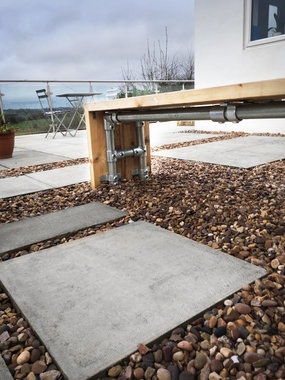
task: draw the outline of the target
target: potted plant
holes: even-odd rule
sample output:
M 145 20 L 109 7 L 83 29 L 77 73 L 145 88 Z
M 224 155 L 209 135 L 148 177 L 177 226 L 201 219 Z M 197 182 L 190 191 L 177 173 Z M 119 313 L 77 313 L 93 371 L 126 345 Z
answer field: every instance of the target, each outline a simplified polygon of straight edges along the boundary
M 14 147 L 15 133 L 15 129 L 7 124 L 1 114 L 0 117 L 0 159 L 11 158 L 13 153 Z

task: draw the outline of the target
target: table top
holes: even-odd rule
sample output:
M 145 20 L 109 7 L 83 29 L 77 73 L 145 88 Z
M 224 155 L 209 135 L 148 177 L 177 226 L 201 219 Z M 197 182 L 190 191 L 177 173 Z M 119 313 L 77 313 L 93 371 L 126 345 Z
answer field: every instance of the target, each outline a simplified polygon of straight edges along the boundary
M 251 101 L 270 100 L 285 99 L 285 78 L 272 80 L 255 82 L 241 83 L 230 85 L 200 89 L 188 90 L 148 95 L 95 102 L 90 102 L 85 105 L 85 109 L 90 112 L 95 111 L 132 110 L 130 109 L 148 109 L 163 108 L 200 105 L 211 104 L 220 104 L 226 101 L 234 102 L 235 101 Z
M 103 93 L 94 92 L 90 93 L 91 92 L 86 93 L 68 93 L 55 95 L 58 97 L 85 97 L 97 95 L 101 95 Z

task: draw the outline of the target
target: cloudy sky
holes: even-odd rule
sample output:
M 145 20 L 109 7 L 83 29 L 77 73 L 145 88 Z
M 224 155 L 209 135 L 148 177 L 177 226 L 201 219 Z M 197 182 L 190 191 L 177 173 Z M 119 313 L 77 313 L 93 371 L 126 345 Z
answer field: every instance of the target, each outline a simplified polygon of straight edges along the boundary
M 164 42 L 165 28 L 168 27 L 169 47 L 170 53 L 179 56 L 185 56 L 193 49 L 194 19 L 194 0 L 16 0 L 0 0 L 0 79 L 52 79 L 101 80 L 122 79 L 122 70 L 128 63 L 135 73 L 139 71 L 140 59 L 147 48 L 147 40 Z

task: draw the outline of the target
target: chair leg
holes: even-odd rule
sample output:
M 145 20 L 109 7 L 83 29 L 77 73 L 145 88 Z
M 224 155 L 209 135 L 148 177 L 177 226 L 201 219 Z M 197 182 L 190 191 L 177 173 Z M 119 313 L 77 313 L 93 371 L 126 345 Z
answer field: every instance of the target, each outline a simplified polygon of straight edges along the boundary
M 60 122 L 59 123 L 55 131 L 53 138 L 55 138 L 55 136 L 57 132 L 61 132 L 63 136 L 66 136 L 68 131 L 71 134 L 68 130 L 68 129 L 64 123 L 63 123 L 66 116 L 66 112 L 63 117 L 61 118 L 63 119 L 58 119 L 60 118 L 56 115 L 55 114 L 56 119 Z M 62 127 L 64 127 L 65 131 L 65 133 L 59 129 Z
M 82 123 L 84 123 L 86 127 L 86 124 L 84 118 L 84 116 L 86 115 L 82 114 L 80 120 L 80 121 L 75 131 L 74 136 L 75 136 L 80 127 Z
M 49 133 L 50 133 L 51 129 L 55 126 L 52 122 L 50 125 L 49 123 L 49 127 L 47 132 L 45 136 L 45 138 L 47 138 Z

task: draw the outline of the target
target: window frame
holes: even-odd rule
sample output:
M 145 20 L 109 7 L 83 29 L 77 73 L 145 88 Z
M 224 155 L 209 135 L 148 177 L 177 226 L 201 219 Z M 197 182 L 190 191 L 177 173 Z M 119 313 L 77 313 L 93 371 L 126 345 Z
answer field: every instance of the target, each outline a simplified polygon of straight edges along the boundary
M 252 0 L 244 0 L 244 47 L 247 48 L 268 44 L 270 44 L 285 40 L 285 34 L 265 38 L 257 40 L 251 41 L 251 30 L 252 24 L 251 26 L 252 16 Z

